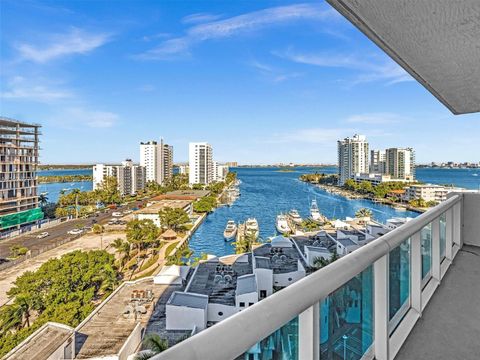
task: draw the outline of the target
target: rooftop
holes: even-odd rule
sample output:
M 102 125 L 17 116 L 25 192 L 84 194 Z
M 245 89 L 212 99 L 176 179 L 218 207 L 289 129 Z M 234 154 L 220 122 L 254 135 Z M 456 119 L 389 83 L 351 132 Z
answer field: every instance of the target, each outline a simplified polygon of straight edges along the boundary
M 298 270 L 298 260 L 302 261 L 304 268 L 306 265 L 296 247 L 276 247 L 269 243 L 266 243 L 254 249 L 253 253 L 255 257 L 262 257 L 270 259 L 270 267 L 274 273 L 280 274 L 293 272 Z
M 74 333 L 74 329 L 68 326 L 51 322 L 48 322 L 36 331 L 28 338 L 24 341 L 8 355 L 7 354 L 6 359 L 13 360 L 24 360 L 29 359 L 46 360 Z
M 208 305 L 208 296 L 187 292 L 181 292 L 177 291 L 172 294 L 167 303 L 167 305 L 172 305 L 177 306 L 194 308 L 201 309 L 206 309 Z
M 308 236 L 293 236 L 292 238 L 302 252 L 305 254 L 305 247 L 312 247 L 320 249 L 321 248 L 333 248 L 335 245 L 334 241 L 330 237 L 326 236 L 326 232 L 320 232 L 318 235 L 310 237 Z M 336 235 L 333 231 L 332 235 Z
M 246 254 L 242 257 L 238 258 L 235 262 L 230 265 L 225 265 L 217 258 L 202 262 L 198 266 L 186 290 L 190 292 L 209 296 L 209 302 L 233 306 L 235 305 L 235 299 L 237 284 L 237 277 L 252 273 L 252 265 L 251 254 Z M 248 261 L 241 261 L 244 259 L 248 259 Z
M 98 357 L 117 354 L 139 321 L 144 326 L 148 321 L 153 309 L 153 304 L 156 303 L 168 286 L 154 284 L 152 280 L 147 278 L 142 281 L 138 281 L 134 283 L 124 283 L 103 303 L 101 307 L 97 307 L 91 315 L 81 324 L 77 327 L 76 344 L 77 359 L 88 359 L 94 357 Z M 149 289 L 153 294 L 151 300 L 139 301 L 138 304 L 145 307 L 146 313 L 142 314 L 138 312 L 136 317 L 132 314 L 124 314 L 127 308 L 132 305 L 132 297 L 141 297 L 138 292 L 145 291 L 146 293 Z
M 249 275 L 244 275 L 240 277 L 238 277 L 237 282 L 237 288 L 236 292 L 237 294 L 241 294 L 252 293 L 257 291 L 257 286 L 255 274 L 247 274 Z

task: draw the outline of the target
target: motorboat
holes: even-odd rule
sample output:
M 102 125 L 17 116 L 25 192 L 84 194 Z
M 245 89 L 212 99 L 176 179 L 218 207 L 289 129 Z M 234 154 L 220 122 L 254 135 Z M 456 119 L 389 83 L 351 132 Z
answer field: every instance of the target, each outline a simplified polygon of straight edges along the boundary
M 286 215 L 282 214 L 278 214 L 276 220 L 276 229 L 280 234 L 284 234 L 292 232 L 288 224 L 288 220 Z
M 234 239 L 235 239 L 236 233 L 237 235 L 238 228 L 234 220 L 229 220 L 224 231 L 224 240 L 226 241 L 230 241 Z
M 311 203 L 310 210 L 310 215 L 312 220 L 318 222 L 316 221 L 321 221 L 323 217 L 319 210 L 316 199 L 313 199 Z
M 296 209 L 292 209 L 288 214 L 293 222 L 296 224 L 300 224 L 302 223 L 302 219 L 297 210 Z
M 257 221 L 256 218 L 248 218 L 246 222 L 245 223 L 245 233 L 248 234 L 253 234 L 256 241 L 259 235 L 259 226 Z

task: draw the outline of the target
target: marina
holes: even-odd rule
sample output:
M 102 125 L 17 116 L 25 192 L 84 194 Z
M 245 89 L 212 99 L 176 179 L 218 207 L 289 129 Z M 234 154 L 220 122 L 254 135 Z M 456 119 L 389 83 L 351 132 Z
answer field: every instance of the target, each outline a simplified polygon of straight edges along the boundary
M 206 217 L 205 221 L 201 224 L 190 240 L 189 246 L 193 251 L 195 256 L 205 253 L 221 256 L 235 253 L 235 247 L 233 242 L 224 242 L 223 234 L 227 220 L 233 220 L 238 224 L 243 223 L 249 218 L 256 218 L 259 228 L 259 239 L 265 239 L 277 235 L 277 214 L 287 214 L 291 209 L 296 209 L 300 217 L 306 219 L 310 217 L 311 203 L 315 198 L 320 212 L 329 219 L 344 219 L 348 217 L 354 217 L 356 211 L 362 208 L 367 208 L 372 211 L 374 219 L 381 222 L 393 217 L 415 217 L 419 214 L 409 211 L 398 211 L 389 206 L 374 203 L 364 199 L 347 199 L 339 195 L 329 193 L 317 187 L 302 182 L 298 179 L 301 174 L 318 172 L 335 173 L 336 167 L 324 168 L 303 167 L 287 172 L 278 172 L 279 168 L 236 168 L 232 170 L 237 172 L 237 178 L 241 180 L 240 189 L 242 195 L 229 207 L 220 207 Z

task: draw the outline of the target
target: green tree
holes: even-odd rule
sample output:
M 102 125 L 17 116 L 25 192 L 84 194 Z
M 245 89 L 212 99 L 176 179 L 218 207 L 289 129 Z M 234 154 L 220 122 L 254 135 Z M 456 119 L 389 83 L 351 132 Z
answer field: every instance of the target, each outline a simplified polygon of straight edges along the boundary
M 143 341 L 143 347 L 149 350 L 136 355 L 135 360 L 144 360 L 149 359 L 154 356 L 168 349 L 168 342 L 165 338 L 164 340 L 159 334 L 151 333 L 146 335 Z
M 217 205 L 217 199 L 213 196 L 208 196 L 200 199 L 195 202 L 194 201 L 193 207 L 194 211 L 198 213 L 207 213 L 213 211 L 213 210 Z
M 183 225 L 187 223 L 190 219 L 187 213 L 183 209 L 166 207 L 159 212 L 160 223 L 169 229 L 172 229 L 176 231 L 182 228 Z
M 59 258 L 50 259 L 33 272 L 28 271 L 17 277 L 12 288 L 6 293 L 12 298 L 13 304 L 2 307 L 0 311 L 0 358 L 47 321 L 55 321 L 75 327 L 93 310 L 95 305 L 103 296 L 107 296 L 118 283 L 118 274 L 114 265 L 114 256 L 104 251 L 96 250 L 87 252 L 75 251 L 66 254 Z
M 371 182 L 367 181 L 362 181 L 359 185 L 357 189 L 358 192 L 362 194 L 367 194 L 372 193 L 374 192 L 374 188 Z
M 17 258 L 24 255 L 28 252 L 28 248 L 25 247 L 17 244 L 10 247 L 10 253 L 12 258 Z
M 38 200 L 40 204 L 42 207 L 46 205 L 48 201 L 48 196 L 47 198 L 46 194 L 42 193 L 38 196 Z
M 318 270 L 319 269 L 324 267 L 332 263 L 338 259 L 339 258 L 338 254 L 335 250 L 329 259 L 326 259 L 322 257 L 316 257 L 313 262 L 314 269 Z
M 358 184 L 352 179 L 347 179 L 344 184 L 343 187 L 348 190 L 355 191 L 358 189 Z
M 357 210 L 355 214 L 355 217 L 359 218 L 372 217 L 372 211 L 370 209 L 364 208 L 360 208 L 362 209 Z
M 147 219 L 141 220 L 136 219 L 127 223 L 126 230 L 127 241 L 131 243 L 135 247 L 139 250 L 143 249 L 148 245 L 150 246 L 158 241 L 159 231 L 158 227 L 154 224 L 152 220 Z

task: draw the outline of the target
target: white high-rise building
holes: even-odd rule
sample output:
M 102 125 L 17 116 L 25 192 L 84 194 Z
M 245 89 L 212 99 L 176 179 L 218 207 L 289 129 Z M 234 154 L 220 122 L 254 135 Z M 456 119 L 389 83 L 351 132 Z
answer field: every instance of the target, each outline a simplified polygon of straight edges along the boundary
M 411 181 L 415 179 L 415 151 L 411 148 L 390 148 L 386 150 L 386 162 L 385 173 L 389 175 L 393 178 Z
M 155 141 L 151 141 L 144 143 L 140 143 L 140 165 L 146 168 L 146 181 L 153 181 L 159 184 L 162 184 L 173 176 L 173 147 L 164 143 L 162 138 L 159 144 Z
M 384 150 L 371 150 L 370 155 L 370 173 L 375 174 L 386 174 L 386 151 Z
M 208 184 L 214 181 L 214 169 L 212 157 L 213 157 L 213 151 L 211 145 L 205 142 L 197 142 L 189 144 L 189 184 Z
M 366 136 L 356 134 L 351 138 L 347 138 L 338 141 L 338 165 L 339 185 L 343 185 L 347 179 L 351 178 L 358 173 L 368 173 L 369 169 L 369 145 L 366 139 Z
M 135 165 L 133 163 L 129 158 L 128 160 L 123 161 L 121 165 L 114 165 L 96 164 L 93 168 L 93 189 L 95 190 L 101 188 L 102 184 L 106 177 L 115 177 L 117 181 L 117 186 L 121 195 L 133 195 L 145 188 L 145 168 L 141 166 Z
M 213 164 L 214 173 L 214 177 L 213 181 L 224 181 L 229 171 L 229 167 L 227 165 L 219 163 L 216 161 L 214 161 Z

